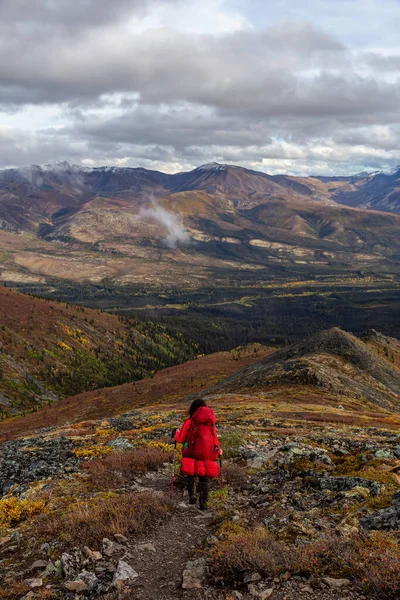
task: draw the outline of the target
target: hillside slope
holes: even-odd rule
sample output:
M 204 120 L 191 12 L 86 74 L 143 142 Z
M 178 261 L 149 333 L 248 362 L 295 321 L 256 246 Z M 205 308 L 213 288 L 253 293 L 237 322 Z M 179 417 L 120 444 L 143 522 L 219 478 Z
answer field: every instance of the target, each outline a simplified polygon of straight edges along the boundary
M 337 328 L 333 328 L 317 334 L 284 350 L 279 351 L 258 362 L 234 374 L 203 394 L 239 393 L 244 394 L 248 391 L 267 392 L 273 388 L 275 394 L 279 389 L 282 396 L 286 387 L 293 389 L 304 387 L 326 392 L 333 396 L 353 399 L 390 410 L 398 411 L 400 407 L 400 344 L 396 339 L 370 334 L 361 339 Z
M 256 359 L 270 354 L 274 350 L 258 345 L 252 345 L 245 348 L 228 352 L 222 352 L 199 357 L 192 361 L 160 370 L 153 377 L 107 388 L 93 390 L 60 400 L 56 403 L 22 417 L 0 422 L 0 440 L 26 434 L 43 427 L 74 423 L 88 419 L 96 419 L 118 414 L 144 406 L 152 406 L 159 403 L 166 405 L 175 403 L 180 404 L 186 395 L 203 390 L 243 366 L 253 363 Z
M 398 168 L 391 173 L 377 173 L 360 178 L 350 186 L 344 186 L 338 189 L 333 195 L 333 200 L 349 206 L 375 209 L 376 210 L 400 213 L 400 168 Z
M 39 407 L 44 403 L 50 403 L 60 397 L 83 391 L 139 379 L 158 369 L 189 359 L 193 356 L 193 350 L 186 345 L 179 335 L 174 339 L 168 335 L 162 326 L 121 318 L 94 310 L 42 300 L 24 295 L 0 286 L 0 416 Z

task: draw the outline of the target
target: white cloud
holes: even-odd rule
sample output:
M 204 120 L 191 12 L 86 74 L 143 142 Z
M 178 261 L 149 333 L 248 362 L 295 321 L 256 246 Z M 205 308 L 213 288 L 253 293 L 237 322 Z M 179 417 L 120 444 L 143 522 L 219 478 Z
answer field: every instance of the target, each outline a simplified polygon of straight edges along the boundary
M 191 239 L 183 224 L 183 221 L 180 214 L 166 210 L 154 201 L 152 201 L 149 207 L 140 209 L 139 216 L 145 219 L 156 222 L 164 228 L 166 234 L 165 239 L 169 247 L 174 248 L 181 245 L 186 246 L 190 244 Z

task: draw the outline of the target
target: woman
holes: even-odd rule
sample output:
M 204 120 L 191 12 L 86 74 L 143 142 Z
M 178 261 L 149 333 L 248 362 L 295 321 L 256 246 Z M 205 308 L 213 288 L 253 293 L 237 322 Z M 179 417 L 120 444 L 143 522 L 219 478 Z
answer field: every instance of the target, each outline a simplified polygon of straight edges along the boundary
M 175 440 L 179 443 L 183 443 L 182 458 L 190 458 L 200 462 L 211 461 L 216 461 L 217 457 L 222 454 L 219 443 L 216 431 L 216 419 L 214 411 L 206 405 L 205 401 L 201 399 L 197 399 L 192 402 L 189 411 L 189 418 L 185 421 L 180 430 L 175 433 Z M 207 506 L 209 489 L 209 479 L 207 475 L 199 476 L 199 489 L 200 493 L 199 504 L 200 510 L 207 510 Z M 189 504 L 197 504 L 197 499 L 194 493 L 195 475 L 187 475 L 189 499 Z

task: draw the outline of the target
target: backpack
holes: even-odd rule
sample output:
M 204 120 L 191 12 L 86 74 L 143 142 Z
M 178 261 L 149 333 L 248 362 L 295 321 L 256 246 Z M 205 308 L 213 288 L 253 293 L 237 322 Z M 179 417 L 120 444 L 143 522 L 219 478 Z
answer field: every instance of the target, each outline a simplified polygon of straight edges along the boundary
M 218 455 L 218 447 L 216 444 L 216 418 L 213 410 L 207 407 L 200 407 L 191 418 L 191 423 L 189 428 L 187 440 L 188 444 L 188 453 L 191 458 L 202 461 L 207 460 L 216 460 Z
M 217 462 L 212 460 L 199 461 L 191 458 L 182 458 L 180 472 L 182 475 L 215 478 L 220 475 L 220 468 Z

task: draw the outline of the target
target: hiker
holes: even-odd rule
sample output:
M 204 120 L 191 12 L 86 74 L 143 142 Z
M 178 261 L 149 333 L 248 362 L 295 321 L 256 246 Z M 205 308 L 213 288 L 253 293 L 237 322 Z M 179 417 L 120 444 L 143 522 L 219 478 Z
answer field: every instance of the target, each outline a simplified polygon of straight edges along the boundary
M 176 431 L 174 436 L 176 441 L 183 444 L 181 473 L 187 475 L 189 499 L 189 504 L 197 504 L 197 499 L 194 492 L 196 474 L 199 478 L 199 508 L 203 511 L 207 510 L 209 487 L 209 478 L 219 476 L 219 468 L 216 459 L 223 454 L 219 444 L 216 429 L 216 417 L 214 411 L 206 405 L 205 400 L 198 399 L 193 401 L 189 409 L 189 418 L 185 421 L 180 430 Z

